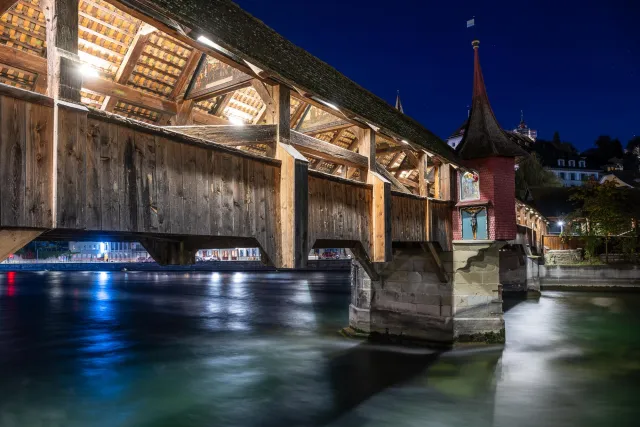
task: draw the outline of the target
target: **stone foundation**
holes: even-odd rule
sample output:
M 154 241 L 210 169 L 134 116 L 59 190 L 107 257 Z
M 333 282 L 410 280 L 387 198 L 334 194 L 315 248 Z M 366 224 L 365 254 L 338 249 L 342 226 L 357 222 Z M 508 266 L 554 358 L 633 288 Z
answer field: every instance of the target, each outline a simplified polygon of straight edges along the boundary
M 360 265 L 354 261 L 352 269 L 352 299 L 350 307 L 350 327 L 355 330 L 383 338 L 413 342 L 451 343 L 453 335 L 451 285 L 447 283 L 442 283 L 438 277 L 438 266 L 431 254 L 419 246 L 415 247 L 408 246 L 400 249 L 394 248 L 393 261 L 377 266 L 381 280 L 371 280 Z
M 499 269 L 499 250 L 504 246 L 506 242 L 486 241 L 453 241 L 453 306 L 454 326 L 453 337 L 454 341 L 461 341 L 504 342 L 504 326 Z
M 545 265 L 567 265 L 576 264 L 584 260 L 583 251 L 580 247 L 579 249 L 565 250 L 551 250 L 547 251 L 544 255 Z
M 473 242 L 455 242 L 453 252 L 439 252 L 438 257 L 447 274 L 443 275 L 438 264 L 429 250 L 419 245 L 406 245 L 394 248 L 392 262 L 374 266 L 379 274 L 378 280 L 372 280 L 355 260 L 352 267 L 352 298 L 350 308 L 350 329 L 375 337 L 412 342 L 451 344 L 457 341 L 490 342 L 504 342 L 504 326 L 499 276 L 499 250 L 505 243 L 491 241 Z M 443 277 L 449 278 L 446 282 L 441 281 Z
M 499 251 L 499 278 L 503 294 L 525 294 L 529 297 L 540 297 L 540 265 L 542 258 L 534 255 L 526 254 L 524 246 L 517 244 L 506 246 Z

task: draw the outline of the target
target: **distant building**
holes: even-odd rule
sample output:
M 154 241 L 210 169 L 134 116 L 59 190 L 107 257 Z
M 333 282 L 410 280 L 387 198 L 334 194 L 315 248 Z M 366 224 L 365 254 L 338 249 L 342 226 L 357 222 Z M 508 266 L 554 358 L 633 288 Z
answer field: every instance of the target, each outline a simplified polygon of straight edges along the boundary
M 133 262 L 144 259 L 148 259 L 149 255 L 141 244 L 137 242 L 95 242 L 73 241 L 69 243 L 69 250 L 72 254 L 71 261 L 81 261 L 104 260 L 119 262 Z
M 529 128 L 525 122 L 523 113 L 521 110 L 521 119 L 519 124 L 517 128 L 512 131 L 517 134 L 528 138 L 532 141 L 535 142 L 537 138 L 537 131 Z
M 575 156 L 575 158 L 565 159 L 567 158 L 557 158 L 555 165 L 545 165 L 545 168 L 549 170 L 555 174 L 565 187 L 581 186 L 590 179 L 599 180 L 602 173 L 602 170 L 587 168 L 586 159 Z

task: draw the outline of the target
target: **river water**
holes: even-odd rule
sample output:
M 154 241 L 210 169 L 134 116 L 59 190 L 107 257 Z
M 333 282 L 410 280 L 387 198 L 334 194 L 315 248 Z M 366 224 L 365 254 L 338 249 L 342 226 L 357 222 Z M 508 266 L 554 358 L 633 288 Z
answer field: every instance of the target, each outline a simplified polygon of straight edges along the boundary
M 465 348 L 444 353 L 375 346 L 343 338 L 336 332 L 348 322 L 349 287 L 347 274 L 337 273 L 28 273 L 0 273 L 0 427 L 259 426 L 270 427 L 357 426 L 640 426 L 640 295 L 633 294 L 545 293 L 539 301 L 506 301 L 507 343 L 505 347 Z

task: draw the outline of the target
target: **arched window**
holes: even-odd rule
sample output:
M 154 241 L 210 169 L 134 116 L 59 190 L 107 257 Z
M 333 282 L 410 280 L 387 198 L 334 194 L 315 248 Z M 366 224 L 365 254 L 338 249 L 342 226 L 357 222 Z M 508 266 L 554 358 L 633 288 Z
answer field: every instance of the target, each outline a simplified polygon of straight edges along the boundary
M 563 167 L 565 166 L 565 160 L 563 159 L 558 159 L 558 166 Z
M 570 167 L 575 167 L 575 160 L 569 160 L 569 162 L 568 163 Z

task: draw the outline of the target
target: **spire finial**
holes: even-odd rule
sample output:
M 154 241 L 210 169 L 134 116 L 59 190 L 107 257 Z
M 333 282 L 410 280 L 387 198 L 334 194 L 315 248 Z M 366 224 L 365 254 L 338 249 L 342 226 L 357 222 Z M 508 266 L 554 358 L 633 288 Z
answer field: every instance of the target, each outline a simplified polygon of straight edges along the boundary
M 474 49 L 478 49 L 480 44 L 480 41 L 479 40 L 476 40 L 472 41 L 473 50 Z
M 399 92 L 401 91 L 397 90 L 397 94 L 395 108 L 402 113 L 404 113 L 404 111 L 400 97 Z

